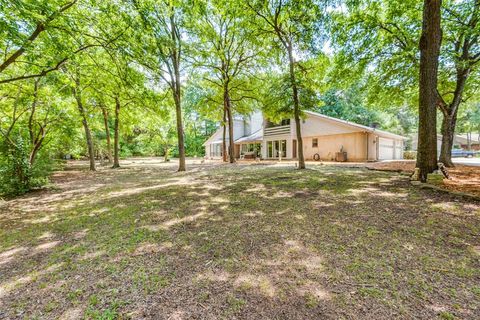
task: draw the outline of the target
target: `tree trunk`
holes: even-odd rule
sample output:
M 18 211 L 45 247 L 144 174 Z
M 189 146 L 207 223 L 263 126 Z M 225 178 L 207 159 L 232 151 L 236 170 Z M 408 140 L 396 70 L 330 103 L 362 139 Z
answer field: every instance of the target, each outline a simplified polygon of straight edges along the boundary
M 416 165 L 419 169 L 419 181 L 426 182 L 428 174 L 437 169 L 437 143 L 436 120 L 437 92 L 438 62 L 442 35 L 441 26 L 441 0 L 424 0 L 424 4 L 422 33 L 419 45 L 420 49 L 420 70 L 419 93 L 419 127 L 418 146 L 417 161 Z
M 227 124 L 226 115 L 226 109 L 224 106 L 223 115 L 223 127 L 222 146 L 222 154 L 223 162 L 227 162 L 227 157 L 226 138 L 226 122 Z
M 296 128 L 297 150 L 298 161 L 299 165 L 298 169 L 305 169 L 305 162 L 303 152 L 303 141 L 301 133 L 300 105 L 299 101 L 298 90 L 295 73 L 294 66 L 295 63 L 293 55 L 292 46 L 291 44 L 288 44 L 287 49 L 288 51 L 290 78 L 293 93 L 294 111 L 294 116 Z
M 164 152 L 164 162 L 168 162 L 169 158 L 168 157 L 169 149 L 168 144 L 166 147 L 165 145 Z
M 36 109 L 38 102 L 38 98 L 39 82 L 41 78 L 39 78 L 35 80 L 34 85 L 33 100 L 29 118 L 28 125 L 30 140 L 30 142 L 33 146 L 35 143 L 34 125 L 34 121 L 36 110 Z
M 38 138 L 34 143 L 33 147 L 30 153 L 29 160 L 29 165 L 31 169 L 35 163 L 36 157 L 42 146 L 45 136 L 45 128 L 43 127 L 40 128 L 41 131 Z
M 111 142 L 109 126 L 108 121 L 108 112 L 105 106 L 101 104 L 101 108 L 103 116 L 105 130 L 107 145 L 107 155 L 109 163 L 112 163 L 112 157 Z
M 454 165 L 452 161 L 451 154 L 454 142 L 456 119 L 457 113 L 453 117 L 449 115 L 444 115 L 442 121 L 441 134 L 442 132 L 442 141 L 440 157 L 439 161 L 447 167 L 453 167 Z
M 34 125 L 35 118 L 36 108 L 38 104 L 38 97 L 39 83 L 41 78 L 35 79 L 34 86 L 33 100 L 28 123 L 28 127 L 30 139 L 31 149 L 29 157 L 29 167 L 32 168 L 35 162 L 38 151 L 41 149 L 46 133 L 45 128 L 46 124 L 43 125 L 39 124 L 39 130 L 38 134 L 35 134 L 35 123 Z
M 186 171 L 185 153 L 184 138 L 183 126 L 182 117 L 181 104 L 180 95 L 175 94 L 176 117 L 177 132 L 178 140 L 179 160 L 179 164 L 178 171 Z
M 440 156 L 440 160 L 446 167 L 454 167 L 451 156 L 454 140 L 454 135 L 456 126 L 458 110 L 461 103 L 466 82 L 471 70 L 470 68 L 463 69 L 461 65 L 457 65 L 456 84 L 455 90 L 453 95 L 453 99 L 449 105 L 443 105 L 441 108 L 443 115 L 441 132 L 442 130 L 442 143 Z
M 96 170 L 95 163 L 95 157 L 94 150 L 93 141 L 87 119 L 87 116 L 82 102 L 80 89 L 79 88 L 79 82 L 77 81 L 75 90 L 74 91 L 75 98 L 77 102 L 77 106 L 81 117 L 82 117 L 82 122 L 84 129 L 85 132 L 88 151 L 90 164 L 90 168 L 91 172 Z
M 178 142 L 179 160 L 179 164 L 178 171 L 186 171 L 185 149 L 184 138 L 184 134 L 182 117 L 181 98 L 181 88 L 180 65 L 181 52 L 180 49 L 179 44 L 181 40 L 178 37 L 178 28 L 175 20 L 175 16 L 172 9 L 172 13 L 170 17 L 171 37 L 172 41 L 175 46 L 172 50 L 171 56 L 171 60 L 173 68 L 173 74 L 171 74 L 172 78 L 171 77 L 172 83 L 171 84 L 176 110 L 176 118 L 177 132 Z
M 234 144 L 234 127 L 233 116 L 231 108 L 231 102 L 228 90 L 226 87 L 224 90 L 224 103 L 226 114 L 228 119 L 229 139 L 229 149 L 228 147 L 229 161 L 231 163 L 235 163 Z M 227 85 L 228 87 L 228 82 Z
M 114 162 L 112 168 L 118 168 L 120 167 L 119 160 L 119 125 L 120 121 L 119 117 L 121 105 L 120 106 L 120 101 L 118 96 L 116 96 L 115 99 L 115 111 L 114 132 Z

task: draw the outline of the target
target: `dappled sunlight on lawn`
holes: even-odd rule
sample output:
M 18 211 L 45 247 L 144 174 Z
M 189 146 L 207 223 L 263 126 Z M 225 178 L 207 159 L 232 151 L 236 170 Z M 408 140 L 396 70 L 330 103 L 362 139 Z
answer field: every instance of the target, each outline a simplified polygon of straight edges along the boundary
M 62 242 L 58 241 L 51 241 L 49 242 L 43 243 L 39 245 L 36 246 L 33 250 L 34 253 L 37 253 L 54 248 L 55 247 Z
M 260 294 L 273 299 L 276 295 L 276 290 L 270 279 L 267 276 L 263 275 L 239 274 L 234 281 L 233 286 L 238 289 L 246 291 L 253 290 Z
M 368 196 L 378 197 L 391 198 L 404 198 L 408 197 L 408 193 L 404 192 L 392 192 L 386 191 L 382 188 L 372 187 L 362 187 L 360 188 L 348 189 L 347 192 L 355 196 L 363 196 L 368 194 Z
M 177 179 L 172 179 L 168 182 L 155 185 L 147 186 L 134 186 L 127 188 L 122 189 L 124 190 L 118 191 L 114 191 L 109 193 L 104 196 L 110 199 L 118 197 L 127 196 L 138 194 L 148 191 L 160 189 L 167 188 L 171 186 L 182 185 L 188 185 L 192 183 L 193 179 L 187 176 L 176 178 Z
M 5 264 L 9 262 L 13 261 L 16 255 L 21 253 L 27 251 L 27 248 L 25 247 L 16 247 L 9 249 L 0 253 L 0 265 Z
M 38 278 L 56 271 L 64 264 L 60 263 L 48 267 L 42 270 L 32 272 L 26 275 L 16 278 L 12 280 L 0 283 L 0 298 L 1 298 L 8 294 L 12 290 L 20 287 L 38 279 Z
M 197 274 L 192 281 L 203 286 L 209 283 L 222 283 L 222 286 L 229 286 L 233 289 L 248 294 L 263 296 L 268 299 L 281 300 L 294 296 L 304 299 L 305 303 L 317 304 L 332 299 L 332 294 L 323 284 L 324 272 L 323 260 L 320 256 L 308 249 L 297 240 L 285 240 L 283 244 L 274 246 L 267 257 L 261 258 L 254 255 L 248 256 L 244 269 L 233 272 L 229 272 L 216 268 L 208 269 L 204 272 Z
M 65 320 L 74 320 L 82 318 L 83 312 L 83 308 L 79 307 L 74 307 L 67 309 L 60 317 L 60 319 Z
M 113 309 L 121 318 L 156 318 L 160 315 L 174 319 L 204 318 L 206 314 L 212 319 L 244 319 L 277 318 L 292 319 L 337 318 L 354 319 L 361 315 L 372 318 L 436 318 L 439 312 L 450 312 L 467 319 L 476 306 L 480 249 L 479 228 L 480 204 L 412 188 L 406 176 L 357 168 L 311 165 L 312 169 L 296 171 L 293 164 L 198 164 L 186 173 L 175 172 L 175 164 L 149 166 L 147 159 L 128 163 L 122 170 L 103 169 L 93 174 L 76 171 L 62 173 L 57 188 L 7 201 L 0 214 L 0 294 L 2 301 L 0 317 L 15 318 L 20 308 L 24 317 L 77 319 L 92 317 Z
M 84 254 L 84 255 L 79 258 L 79 260 L 89 260 L 98 258 L 103 256 L 107 253 L 106 252 L 105 250 L 96 250 L 98 251 L 88 252 Z
M 133 254 L 134 255 L 148 255 L 166 251 L 167 250 L 172 248 L 173 247 L 173 243 L 169 241 L 165 241 L 165 242 L 159 244 L 149 243 L 145 243 L 136 248 Z

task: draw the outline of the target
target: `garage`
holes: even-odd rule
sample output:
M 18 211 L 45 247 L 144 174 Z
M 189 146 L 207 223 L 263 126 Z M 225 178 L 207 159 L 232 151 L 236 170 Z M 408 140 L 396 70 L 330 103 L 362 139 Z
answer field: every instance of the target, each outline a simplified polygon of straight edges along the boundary
M 394 140 L 380 137 L 379 138 L 378 160 L 389 160 L 394 159 L 394 153 L 395 149 Z

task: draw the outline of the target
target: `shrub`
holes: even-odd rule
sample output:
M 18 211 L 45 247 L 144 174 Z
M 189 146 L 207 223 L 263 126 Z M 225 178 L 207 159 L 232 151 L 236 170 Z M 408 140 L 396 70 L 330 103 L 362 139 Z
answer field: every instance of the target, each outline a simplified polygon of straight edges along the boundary
M 0 152 L 3 156 L 0 156 L 0 194 L 5 195 L 17 195 L 25 193 L 34 188 L 38 188 L 48 183 L 48 176 L 51 172 L 52 164 L 48 157 L 42 153 L 37 154 L 37 160 L 31 167 L 29 160 L 29 147 L 20 136 L 14 139 L 14 144 L 4 145 Z
M 416 158 L 416 151 L 404 151 L 403 158 L 407 160 L 415 160 Z

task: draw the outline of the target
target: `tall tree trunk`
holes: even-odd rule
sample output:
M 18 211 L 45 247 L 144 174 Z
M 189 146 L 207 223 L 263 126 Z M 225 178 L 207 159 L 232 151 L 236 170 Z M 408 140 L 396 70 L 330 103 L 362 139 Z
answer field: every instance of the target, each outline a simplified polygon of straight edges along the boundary
M 121 104 L 120 106 L 120 101 L 118 96 L 116 96 L 115 99 L 115 111 L 114 132 L 114 162 L 112 168 L 118 168 L 120 167 L 119 160 L 119 131 L 120 119 L 119 119 Z
M 461 64 L 457 65 L 456 86 L 453 95 L 453 99 L 449 105 L 444 104 L 440 106 L 440 110 L 442 111 L 443 115 L 441 133 L 442 131 L 442 143 L 440 155 L 440 160 L 446 167 L 453 167 L 454 165 L 452 161 L 451 154 L 454 142 L 455 131 L 457 119 L 458 110 L 461 103 L 466 83 L 471 70 L 470 68 L 463 68 Z
M 105 106 L 103 105 L 101 105 L 101 107 L 104 123 L 106 137 L 107 147 L 107 155 L 109 163 L 112 163 L 112 154 L 111 143 L 110 130 L 108 122 L 108 112 Z
M 178 171 L 186 171 L 185 149 L 184 138 L 184 133 L 182 117 L 181 98 L 181 87 L 180 66 L 180 62 L 181 54 L 179 42 L 181 41 L 178 37 L 179 33 L 178 31 L 178 27 L 175 20 L 175 16 L 172 9 L 172 13 L 170 16 L 171 38 L 173 43 L 176 46 L 172 49 L 171 58 L 173 69 L 172 81 L 171 86 L 173 91 L 174 101 L 176 109 L 176 116 L 177 132 L 178 142 L 179 160 L 179 164 Z
M 38 98 L 39 82 L 41 78 L 39 78 L 35 80 L 34 85 L 33 100 L 29 118 L 28 125 L 30 141 L 30 142 L 33 146 L 35 142 L 34 127 L 34 121 L 36 110 L 36 109 L 38 102 Z
M 34 83 L 34 87 L 33 100 L 30 112 L 28 123 L 28 127 L 31 147 L 29 158 L 29 165 L 31 169 L 34 164 L 38 152 L 41 148 L 46 134 L 45 127 L 46 125 L 39 124 L 39 130 L 38 134 L 35 134 L 35 118 L 36 108 L 38 104 L 38 97 L 39 83 L 42 78 L 37 78 Z
M 179 160 L 179 164 L 178 171 L 186 171 L 185 151 L 184 140 L 184 135 L 182 117 L 181 104 L 180 95 L 175 94 L 176 117 L 177 133 L 178 140 Z
M 231 163 L 235 163 L 234 144 L 234 126 L 232 110 L 231 106 L 231 102 L 228 90 L 226 87 L 224 90 L 224 105 L 226 113 L 228 119 L 229 139 L 229 149 L 228 147 L 229 153 L 229 162 Z M 228 87 L 228 82 L 227 85 Z
M 420 169 L 419 178 L 421 182 L 426 182 L 428 174 L 437 169 L 437 143 L 436 120 L 437 92 L 438 62 L 442 36 L 441 25 L 441 0 L 424 0 L 422 33 L 419 45 L 420 49 L 420 70 L 419 93 L 419 127 L 418 148 L 417 161 L 416 166 Z
M 226 138 L 226 130 L 227 126 L 226 125 L 227 122 L 226 117 L 226 109 L 224 106 L 223 115 L 223 126 L 222 145 L 222 154 L 223 162 L 227 162 L 227 155 Z
M 90 164 L 90 171 L 96 171 L 95 162 L 95 158 L 93 142 L 90 129 L 88 124 L 87 117 L 83 104 L 81 96 L 79 80 L 76 81 L 76 86 L 74 89 L 74 94 L 77 104 L 78 109 L 81 117 L 82 117 L 82 122 L 85 132 L 88 151 Z
M 289 62 L 290 79 L 293 93 L 294 111 L 294 116 L 296 128 L 297 148 L 297 153 L 299 166 L 298 169 L 305 169 L 305 163 L 303 151 L 303 141 L 301 133 L 300 105 L 299 100 L 297 82 L 296 84 L 295 68 L 294 70 L 295 61 L 293 55 L 292 46 L 290 42 L 287 46 Z

